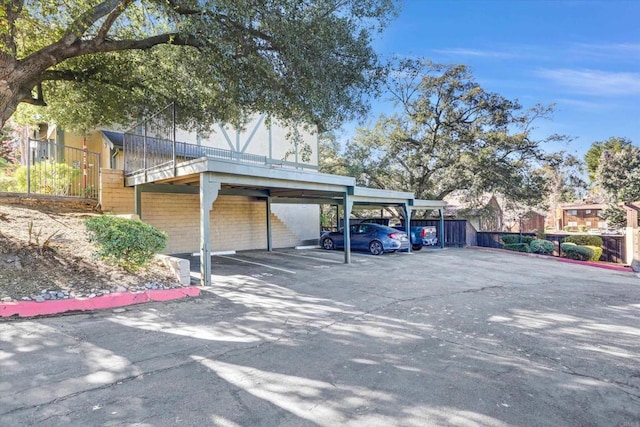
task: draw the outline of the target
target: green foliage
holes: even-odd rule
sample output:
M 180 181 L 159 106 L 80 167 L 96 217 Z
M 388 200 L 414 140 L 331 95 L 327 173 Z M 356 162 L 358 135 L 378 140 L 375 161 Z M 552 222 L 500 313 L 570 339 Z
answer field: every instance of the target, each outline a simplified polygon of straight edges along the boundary
M 611 200 L 621 202 L 630 202 L 640 200 L 640 147 L 628 145 L 616 152 L 610 151 L 604 151 L 600 160 L 596 175 L 596 183 L 604 192 L 608 194 Z
M 562 252 L 566 258 L 577 260 L 586 261 L 590 260 L 594 255 L 594 251 L 590 247 L 578 245 L 571 243 L 562 243 L 561 248 Z
M 553 242 L 547 240 L 541 239 L 535 239 L 531 241 L 530 246 L 531 252 L 541 254 L 551 254 L 555 251 L 555 246 Z
M 546 191 L 544 177 L 536 173 L 533 165 L 543 159 L 542 144 L 562 141 L 566 138 L 555 134 L 538 141 L 532 133 L 532 125 L 539 119 L 549 118 L 552 108 L 537 105 L 527 110 L 516 101 L 485 90 L 476 81 L 470 70 L 462 65 L 443 65 L 419 60 L 399 60 L 387 84 L 387 91 L 396 103 L 399 113 L 381 116 L 373 128 L 359 130 L 347 147 L 344 157 L 359 185 L 414 192 L 418 198 L 440 199 L 456 190 L 473 197 L 486 193 L 502 193 L 512 200 L 532 206 L 538 204 Z
M 602 212 L 602 218 L 606 220 L 608 225 L 613 228 L 622 228 L 627 226 L 627 215 L 625 210 L 621 208 L 616 205 L 611 205 Z
M 31 165 L 30 170 L 31 191 L 41 194 L 58 195 L 74 195 L 74 187 L 79 185 L 79 178 L 82 171 L 64 163 L 59 163 L 52 161 L 42 161 Z M 15 180 L 15 185 L 12 191 L 23 192 L 27 192 L 27 166 L 19 165 L 12 176 Z
M 596 235 L 572 235 L 564 238 L 562 243 L 573 243 L 577 245 L 590 246 L 595 246 L 600 247 L 603 245 L 603 241 L 601 237 Z
M 565 232 L 569 232 L 573 230 L 573 227 L 569 226 L 564 226 L 563 229 Z
M 584 247 L 586 247 L 592 250 L 593 251 L 593 255 L 591 256 L 589 260 L 592 261 L 599 261 L 601 257 L 603 252 L 603 247 L 593 246 L 588 245 Z
M 584 232 L 588 231 L 588 227 L 585 225 L 579 225 L 578 227 L 578 231 L 583 232 Z
M 509 243 L 511 244 L 506 244 L 503 246 L 503 250 L 504 249 L 512 251 L 530 253 L 531 251 L 530 246 L 526 243 Z
M 139 220 L 134 220 L 108 215 L 103 215 L 90 218 L 85 221 L 85 225 L 89 233 L 89 239 L 97 245 L 97 253 L 101 258 L 110 263 L 124 268 L 130 271 L 134 271 L 144 266 L 153 259 L 154 255 L 166 247 L 167 235 L 154 227 Z
M 518 234 L 506 234 L 501 237 L 502 242 L 506 245 L 507 244 L 513 244 L 520 243 L 520 235 Z M 534 240 L 534 237 L 530 236 L 523 235 L 522 238 L 522 243 L 529 244 Z
M 6 37 L 0 37 L 0 48 L 18 69 L 12 74 L 22 77 L 11 90 L 15 94 L 31 93 L 37 83 L 42 82 L 43 99 L 39 97 L 29 102 L 39 107 L 26 109 L 24 119 L 38 115 L 45 121 L 52 120 L 68 129 L 89 129 L 113 123 L 126 123 L 132 118 L 159 110 L 172 101 L 177 102 L 182 127 L 213 124 L 218 121 L 241 122 L 247 110 L 263 112 L 284 120 L 299 120 L 330 127 L 368 111 L 367 95 L 375 91 L 385 72 L 372 47 L 372 39 L 396 13 L 394 0 L 328 0 L 314 1 L 282 0 L 250 2 L 234 0 L 199 1 L 185 0 L 157 1 L 89 1 L 35 0 L 21 3 L 21 7 L 0 16 L 0 26 Z M 19 101 L 17 94 L 4 112 L 0 111 L 2 122 L 6 121 Z M 22 62 L 28 55 L 31 61 Z
M 546 235 L 545 232 L 545 228 L 540 228 L 535 231 L 535 235 L 536 239 L 546 240 L 545 239 Z
M 605 141 L 595 141 L 585 155 L 584 158 L 589 178 L 592 183 L 596 181 L 597 176 L 597 172 L 602 154 L 606 151 L 613 153 L 615 153 L 631 145 L 631 141 L 626 138 L 616 137 L 612 137 Z

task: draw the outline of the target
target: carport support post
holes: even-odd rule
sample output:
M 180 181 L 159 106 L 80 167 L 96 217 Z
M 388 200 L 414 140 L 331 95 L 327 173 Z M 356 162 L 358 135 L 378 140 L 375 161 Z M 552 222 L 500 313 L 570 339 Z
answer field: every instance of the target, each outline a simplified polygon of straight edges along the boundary
M 439 217 L 440 215 L 439 222 L 439 231 L 440 249 L 444 249 L 445 245 L 444 232 L 444 222 L 443 209 L 439 209 Z
M 350 228 L 349 219 L 353 206 L 353 202 L 350 200 L 348 192 L 345 192 L 343 196 L 343 208 L 344 213 L 343 224 L 343 231 L 344 253 L 344 261 L 347 265 L 351 263 L 350 238 Z
M 411 219 L 411 208 L 407 202 L 403 205 L 405 220 L 405 231 L 409 240 L 408 254 L 409 252 L 410 254 L 412 249 L 411 234 L 411 224 L 410 226 Z
M 210 237 L 210 213 L 213 203 L 217 198 L 220 187 L 220 183 L 212 180 L 210 174 L 205 172 L 200 174 L 200 236 L 201 246 L 200 250 L 201 272 L 201 286 L 211 286 L 211 260 Z
M 266 201 L 266 215 L 267 237 L 267 249 L 269 252 L 273 250 L 272 243 L 272 235 L 271 212 L 271 198 L 267 196 Z
M 135 214 L 140 218 L 138 219 L 142 219 L 142 211 L 141 200 L 142 188 L 140 185 L 136 185 L 135 187 L 134 185 L 134 206 Z

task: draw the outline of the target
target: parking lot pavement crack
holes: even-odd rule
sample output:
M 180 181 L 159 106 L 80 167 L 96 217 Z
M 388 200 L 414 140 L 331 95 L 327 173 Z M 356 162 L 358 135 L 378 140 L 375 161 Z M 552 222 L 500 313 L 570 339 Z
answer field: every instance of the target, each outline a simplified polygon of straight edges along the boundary
M 615 386 L 617 389 L 626 394 L 635 400 L 640 400 L 640 395 L 629 391 L 629 389 L 636 390 L 640 390 L 640 388 L 630 384 L 580 373 L 564 365 L 559 365 L 555 367 L 518 356 L 497 353 L 488 351 L 456 341 L 449 340 L 442 338 L 436 338 L 437 340 L 463 348 L 467 350 L 472 350 L 490 356 L 504 358 L 516 358 L 523 362 L 534 365 L 547 370 L 558 372 L 568 375 L 585 378 L 609 385 Z M 544 356 L 540 356 L 550 361 L 557 363 L 557 360 Z
M 175 369 L 179 369 L 189 365 L 199 363 L 198 361 L 188 358 L 187 360 L 170 366 L 147 371 L 138 374 L 120 378 L 112 382 L 89 388 L 57 397 L 49 401 L 37 404 L 17 407 L 9 411 L 0 413 L 0 416 L 9 415 L 23 411 L 43 407 L 61 402 L 88 393 L 103 390 L 151 375 L 167 372 Z M 261 343 L 257 345 L 246 346 L 239 348 L 234 348 L 220 353 L 209 355 L 211 357 L 221 358 L 233 354 L 238 354 L 249 351 L 252 351 L 265 345 L 271 345 L 283 338 L 278 338 L 277 340 L 267 341 Z M 189 349 L 189 353 L 195 353 L 211 349 L 206 345 L 195 348 Z M 167 354 L 140 360 L 134 362 L 137 364 L 159 358 L 166 358 Z M 14 396 L 29 390 L 29 388 L 12 392 Z

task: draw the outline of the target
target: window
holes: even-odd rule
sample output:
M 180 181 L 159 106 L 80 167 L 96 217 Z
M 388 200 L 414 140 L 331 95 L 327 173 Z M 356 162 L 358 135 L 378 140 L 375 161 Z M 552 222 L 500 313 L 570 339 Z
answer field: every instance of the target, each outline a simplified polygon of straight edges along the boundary
M 590 209 L 586 209 L 588 210 L 585 210 L 585 214 L 591 214 L 591 210 Z
M 592 224 L 592 222 L 590 221 L 586 221 L 586 226 L 591 226 Z
M 570 221 L 566 224 L 568 224 L 568 226 L 573 227 L 577 227 L 578 225 L 577 221 Z
M 577 210 L 573 209 L 574 210 L 568 210 L 568 214 L 574 216 L 578 215 L 577 214 Z

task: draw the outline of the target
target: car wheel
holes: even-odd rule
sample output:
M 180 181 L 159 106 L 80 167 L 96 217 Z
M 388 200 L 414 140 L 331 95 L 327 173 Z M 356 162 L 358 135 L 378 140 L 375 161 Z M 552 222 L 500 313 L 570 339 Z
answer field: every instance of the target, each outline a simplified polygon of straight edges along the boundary
M 326 250 L 333 250 L 335 249 L 335 245 L 333 240 L 329 238 L 325 238 L 322 242 L 322 247 Z
M 380 255 L 384 253 L 384 249 L 382 243 L 379 241 L 375 240 L 371 242 L 370 241 L 369 247 L 370 253 L 374 255 Z
M 415 251 L 420 251 L 423 247 L 423 245 L 419 244 L 412 244 L 412 250 Z

